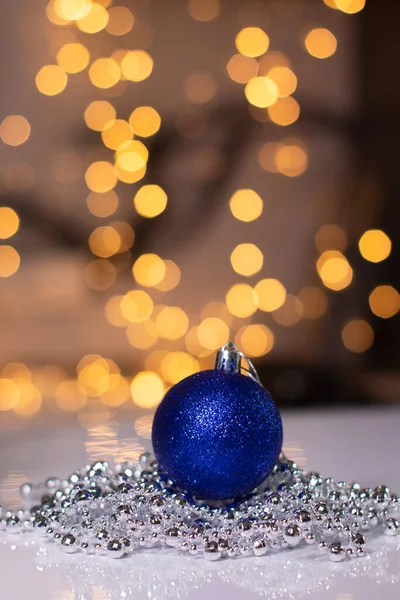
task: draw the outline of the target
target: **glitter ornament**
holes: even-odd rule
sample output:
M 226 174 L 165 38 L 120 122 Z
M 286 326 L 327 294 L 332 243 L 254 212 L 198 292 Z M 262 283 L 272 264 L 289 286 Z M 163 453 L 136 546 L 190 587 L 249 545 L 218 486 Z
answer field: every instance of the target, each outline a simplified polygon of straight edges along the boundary
M 174 484 L 193 497 L 211 500 L 222 500 L 233 499 L 251 492 L 265 480 L 276 464 L 282 447 L 282 424 L 279 412 L 269 393 L 261 385 L 252 364 L 247 376 L 241 374 L 241 354 L 231 342 L 223 347 L 217 355 L 215 369 L 201 372 L 188 377 L 170 389 L 159 406 L 154 417 L 152 435 L 153 449 L 160 468 Z

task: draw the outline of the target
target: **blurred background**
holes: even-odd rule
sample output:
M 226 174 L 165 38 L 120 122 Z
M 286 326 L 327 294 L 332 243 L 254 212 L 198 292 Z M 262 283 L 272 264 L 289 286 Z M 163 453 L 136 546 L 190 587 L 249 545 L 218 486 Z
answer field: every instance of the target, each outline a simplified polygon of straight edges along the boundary
M 212 367 L 216 350 L 230 339 L 255 362 L 262 380 L 282 408 L 398 402 L 399 396 L 399 215 L 398 146 L 399 142 L 397 64 L 399 7 L 369 0 L 133 0 L 17 0 L 2 13 L 0 39 L 3 89 L 0 105 L 0 422 L 3 430 L 30 428 L 35 423 L 78 423 L 104 439 L 101 456 L 117 449 L 116 437 L 106 423 L 130 418 L 139 437 L 150 439 L 152 413 L 168 388 L 193 372 Z M 141 448 L 130 441 L 128 454 L 136 455 Z

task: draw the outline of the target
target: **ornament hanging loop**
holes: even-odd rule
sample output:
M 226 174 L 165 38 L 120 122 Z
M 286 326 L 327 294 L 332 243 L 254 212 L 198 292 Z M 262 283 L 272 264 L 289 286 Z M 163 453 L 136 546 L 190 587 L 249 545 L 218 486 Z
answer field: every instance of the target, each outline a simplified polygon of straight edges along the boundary
M 252 362 L 241 352 L 237 348 L 232 342 L 228 342 L 217 352 L 214 369 L 236 373 L 243 371 L 252 379 L 261 385 L 261 383 L 257 372 Z M 242 364 L 242 357 L 247 363 L 249 368 L 245 368 Z

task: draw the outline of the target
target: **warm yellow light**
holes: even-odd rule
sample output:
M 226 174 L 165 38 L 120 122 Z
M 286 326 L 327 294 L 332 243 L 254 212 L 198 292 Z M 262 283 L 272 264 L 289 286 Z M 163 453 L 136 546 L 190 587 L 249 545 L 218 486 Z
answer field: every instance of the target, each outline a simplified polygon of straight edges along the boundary
M 157 316 L 156 323 L 158 333 L 161 338 L 173 341 L 179 339 L 185 335 L 189 326 L 189 320 L 187 315 L 180 307 L 163 307 Z
M 257 57 L 267 52 L 269 45 L 269 37 L 263 30 L 257 27 L 246 27 L 240 31 L 236 37 L 235 42 L 237 49 L 239 53 L 249 57 Z
M 109 102 L 100 100 L 101 101 L 94 101 L 88 105 L 84 113 L 84 117 L 87 127 L 96 131 L 102 131 L 112 125 L 116 118 L 116 110 Z
M 347 235 L 343 228 L 336 224 L 327 224 L 318 229 L 315 239 L 315 244 L 318 251 L 322 253 L 327 250 L 337 250 L 342 252 L 347 249 L 348 242 Z
M 4 245 L 0 247 L 0 277 L 5 278 L 9 277 L 16 273 L 20 265 L 20 256 L 18 252 L 12 246 Z
M 353 271 L 347 259 L 340 251 L 330 250 L 324 252 L 319 258 L 317 262 L 317 270 L 320 277 L 325 286 L 335 291 L 339 291 L 349 286 L 353 278 Z
M 18 230 L 20 222 L 17 214 L 12 208 L 8 207 L 0 207 L 0 239 L 7 239 L 13 236 Z
M 292 97 L 284 97 L 279 99 L 276 103 L 268 108 L 268 113 L 271 120 L 274 123 L 281 126 L 287 126 L 292 124 L 297 121 L 300 115 L 300 107 L 297 101 Z
M 93 397 L 97 397 L 116 387 L 120 379 L 120 370 L 117 364 L 112 360 L 104 358 L 98 355 L 86 355 L 79 363 L 77 369 L 79 382 L 84 388 L 86 394 Z
M 67 43 L 57 52 L 57 63 L 66 73 L 70 73 L 72 74 L 77 73 L 83 70 L 88 66 L 90 59 L 90 54 L 87 48 L 83 44 L 77 43 Z
M 133 140 L 133 141 L 122 143 L 115 155 L 116 159 L 116 167 L 128 172 L 136 172 L 146 167 L 149 155 L 149 152 L 145 145 L 139 140 Z
M 154 287 L 162 281 L 166 273 L 166 267 L 164 261 L 156 254 L 142 254 L 135 262 L 132 269 L 134 280 L 140 285 L 144 287 Z
M 201 319 L 205 319 L 211 317 L 217 317 L 221 319 L 230 327 L 233 322 L 233 316 L 229 311 L 227 307 L 225 302 L 221 301 L 211 301 L 205 305 L 201 313 Z
M 88 168 L 85 174 L 85 180 L 88 187 L 91 190 L 98 193 L 104 193 L 108 192 L 114 188 L 117 182 L 117 177 L 114 169 L 112 165 L 105 161 L 100 161 L 91 164 Z
M 372 312 L 378 317 L 387 319 L 392 317 L 400 311 L 400 296 L 396 289 L 389 285 L 382 285 L 376 287 L 369 296 L 369 304 Z
M 126 34 L 131 31 L 135 23 L 134 17 L 131 11 L 127 7 L 123 6 L 116 6 L 111 8 L 110 8 L 108 12 L 109 16 L 108 25 L 107 23 L 106 31 L 112 35 L 118 36 L 122 36 Z
M 282 174 L 289 177 L 296 177 L 301 175 L 307 170 L 308 164 L 308 158 L 304 149 L 297 145 L 293 144 L 288 144 L 286 145 L 278 145 L 275 155 L 275 164 L 278 171 Z
M 268 78 L 272 79 L 277 86 L 279 95 L 279 97 L 287 97 L 293 94 L 297 87 L 297 77 L 289 67 L 285 66 L 274 66 L 267 74 Z
M 361 11 L 365 6 L 367 0 L 335 0 L 335 7 L 345 13 L 350 14 L 354 14 Z
M 203 22 L 208 22 L 214 19 L 219 15 L 220 9 L 220 4 L 219 0 L 189 0 L 187 6 L 189 14 L 192 18 L 198 21 Z
M 249 284 L 236 284 L 230 288 L 226 296 L 226 302 L 228 309 L 233 315 L 241 318 L 245 318 L 250 316 L 256 312 L 258 303 L 258 297 L 254 289 Z
M 165 390 L 163 381 L 156 373 L 149 371 L 143 371 L 134 377 L 131 383 L 131 395 L 134 403 L 141 408 L 153 408 L 157 406 L 163 398 Z
M 19 146 L 28 140 L 31 132 L 31 127 L 27 119 L 21 115 L 10 115 L 3 120 L 0 126 L 0 139 L 6 144 L 12 146 Z
M 234 193 L 230 199 L 229 206 L 234 217 L 241 221 L 248 222 L 254 221 L 256 219 L 262 214 L 263 208 L 263 202 L 261 198 L 254 190 L 248 189 L 240 189 Z
M 133 323 L 128 326 L 126 332 L 129 343 L 133 347 L 142 350 L 147 350 L 155 344 L 158 338 L 157 330 L 154 320 L 148 319 L 141 323 Z
M 86 33 L 93 34 L 103 30 L 107 26 L 109 18 L 108 12 L 102 5 L 97 3 L 93 3 L 91 7 L 90 11 L 86 16 L 82 18 L 77 21 L 77 27 L 82 31 Z
M 135 235 L 133 230 L 131 226 L 127 222 L 123 221 L 117 221 L 109 224 L 115 230 L 116 230 L 120 237 L 120 247 L 117 253 L 123 253 L 129 250 L 132 246 L 134 242 Z
M 122 119 L 116 119 L 107 127 L 103 129 L 101 134 L 103 142 L 105 146 L 111 149 L 116 150 L 120 147 L 127 142 L 131 141 L 133 137 L 133 131 L 131 127 L 128 122 Z
M 84 407 L 88 401 L 85 392 L 85 388 L 78 382 L 71 379 L 67 379 L 58 386 L 55 393 L 55 398 L 57 406 L 62 410 L 66 412 L 76 412 Z
M 230 78 L 234 81 L 238 83 L 245 84 L 251 79 L 257 76 L 259 71 L 259 67 L 258 63 L 256 59 L 251 57 L 245 56 L 241 54 L 236 54 L 232 56 L 227 65 L 227 71 Z
M 217 90 L 217 84 L 214 78 L 209 72 L 199 71 L 190 74 L 186 79 L 184 83 L 184 91 L 186 99 L 191 102 L 197 104 L 204 104 L 210 102 L 215 97 Z
M 278 86 L 270 78 L 262 76 L 258 76 L 250 79 L 245 88 L 245 96 L 251 105 L 261 108 L 266 108 L 272 106 L 277 101 L 279 94 Z
M 197 335 L 200 345 L 208 350 L 216 350 L 220 348 L 229 341 L 229 328 L 225 322 L 221 318 L 215 317 L 210 317 L 204 319 L 197 328 Z
M 163 189 L 159 186 L 150 184 L 151 185 L 145 185 L 140 188 L 136 194 L 133 200 L 136 211 L 142 216 L 149 218 L 156 217 L 164 211 L 167 205 L 167 195 Z
M 60 66 L 56 65 L 46 65 L 40 69 L 35 78 L 36 85 L 39 91 L 44 95 L 53 96 L 59 94 L 65 89 L 68 80 L 68 76 Z
M 119 377 L 116 386 L 102 394 L 100 398 L 101 403 L 107 406 L 115 407 L 120 406 L 128 400 L 130 396 L 130 386 L 127 380 L 123 377 Z
M 169 352 L 164 357 L 161 363 L 161 371 L 165 380 L 172 384 L 176 384 L 183 379 L 199 371 L 200 367 L 198 361 L 192 356 L 184 352 Z
M 328 306 L 328 298 L 325 291 L 315 286 L 305 286 L 298 292 L 298 297 L 303 307 L 303 317 L 312 320 L 320 318 L 326 313 Z
M 88 15 L 92 7 L 92 0 L 54 0 L 54 9 L 58 17 L 63 20 L 68 21 L 76 21 Z
M 105 316 L 107 321 L 112 325 L 116 327 L 125 327 L 130 323 L 123 315 L 121 309 L 121 302 L 124 296 L 116 295 L 118 296 L 113 296 L 106 302 L 105 309 Z
M 392 242 L 385 232 L 375 229 L 373 230 L 369 230 L 364 233 L 359 241 L 359 250 L 364 259 L 374 263 L 380 262 L 386 259 L 390 255 L 392 247 Z
M 13 409 L 18 403 L 20 396 L 20 392 L 19 388 L 16 383 L 12 379 L 4 378 L 0 378 L 0 411 L 7 411 Z
M 5 365 L 1 371 L 1 374 L 3 377 L 12 379 L 17 382 L 21 381 L 30 382 L 32 381 L 32 375 L 30 370 L 24 363 L 16 362 L 12 362 Z
M 258 156 L 261 167 L 268 172 L 275 173 L 279 172 L 276 165 L 276 156 L 277 150 L 284 145 L 276 142 L 268 142 L 262 146 L 259 152 L 259 156 Z
M 105 218 L 113 214 L 118 208 L 119 200 L 117 194 L 112 190 L 105 193 L 90 192 L 87 198 L 87 205 L 90 212 L 97 217 L 101 218 Z
M 336 0 L 323 0 L 326 5 L 331 8 L 336 10 L 337 8 L 336 4 Z
M 308 52 L 314 57 L 321 59 L 327 58 L 333 55 L 337 48 L 337 42 L 336 38 L 328 29 L 322 28 L 315 28 L 308 33 L 305 39 L 305 46 Z
M 295 325 L 299 322 L 303 315 L 303 307 L 301 301 L 295 296 L 289 293 L 286 297 L 285 303 L 279 308 L 271 314 L 273 318 L 279 325 L 290 327 Z
M 115 171 L 117 176 L 120 181 L 126 183 L 130 184 L 135 183 L 143 179 L 146 173 L 147 165 L 146 165 L 139 169 L 135 171 L 127 171 L 122 169 L 116 164 Z
M 102 258 L 107 258 L 114 255 L 120 250 L 121 240 L 119 233 L 112 227 L 108 226 L 102 226 L 96 228 L 91 234 L 89 238 L 89 246 L 93 254 Z
M 145 292 L 141 290 L 132 290 L 123 296 L 120 304 L 122 316 L 128 321 L 132 323 L 140 323 L 149 319 L 153 311 L 153 302 L 150 296 Z
M 282 283 L 276 279 L 272 278 L 266 278 L 257 283 L 254 289 L 258 299 L 258 308 L 265 312 L 272 312 L 278 309 L 285 303 L 286 297 L 286 290 Z
M 197 327 L 192 327 L 188 332 L 185 338 L 185 345 L 189 353 L 196 357 L 203 358 L 211 355 L 215 351 L 211 350 L 207 350 L 201 345 L 197 335 Z
M 265 76 L 275 67 L 286 67 L 290 68 L 290 61 L 288 57 L 283 53 L 279 51 L 270 51 L 259 59 L 259 74 Z
M 374 339 L 374 333 L 372 328 L 365 320 L 355 319 L 357 320 L 352 320 L 347 323 L 342 330 L 341 334 L 342 342 L 347 349 L 355 353 L 361 353 L 366 351 L 372 346 Z
M 155 134 L 160 129 L 161 121 L 161 117 L 155 109 L 149 106 L 142 106 L 135 109 L 132 113 L 129 119 L 129 123 L 135 134 L 141 137 L 149 137 Z
M 39 390 L 35 386 L 30 383 L 24 382 L 18 382 L 19 392 L 20 390 L 20 396 L 18 402 L 14 408 L 13 407 L 14 412 L 21 416 L 29 418 L 35 414 L 40 410 L 42 403 L 42 398 Z
M 97 259 L 91 261 L 86 265 L 84 273 L 86 284 L 87 282 L 88 287 L 97 291 L 103 291 L 110 288 L 115 283 L 116 277 L 116 268 L 109 260 Z
M 240 329 L 235 340 L 237 346 L 246 356 L 253 357 L 263 356 L 271 351 L 274 345 L 274 334 L 267 326 L 259 324 L 250 324 L 252 325 L 245 326 Z
M 180 269 L 177 264 L 173 261 L 167 259 L 163 261 L 166 269 L 165 274 L 163 278 L 155 287 L 158 291 L 166 292 L 171 290 L 175 288 L 179 285 L 181 277 L 181 273 Z
M 237 273 L 244 276 L 251 276 L 260 271 L 263 265 L 263 255 L 260 249 L 256 245 L 249 243 L 238 244 L 231 254 L 230 259 L 233 270 Z
M 89 77 L 92 84 L 96 87 L 104 89 L 110 88 L 117 84 L 121 76 L 121 70 L 117 62 L 110 58 L 99 58 L 93 62 L 89 70 Z
M 70 21 L 62 18 L 58 15 L 55 9 L 56 3 L 57 5 L 58 0 L 50 0 L 47 5 L 46 8 L 46 13 L 47 17 L 51 23 L 61 26 L 63 26 L 68 25 Z
M 128 80 L 138 82 L 146 79 L 151 75 L 153 68 L 153 60 L 147 52 L 143 50 L 136 50 L 132 51 L 129 51 L 124 57 L 121 62 L 121 69 L 123 77 Z

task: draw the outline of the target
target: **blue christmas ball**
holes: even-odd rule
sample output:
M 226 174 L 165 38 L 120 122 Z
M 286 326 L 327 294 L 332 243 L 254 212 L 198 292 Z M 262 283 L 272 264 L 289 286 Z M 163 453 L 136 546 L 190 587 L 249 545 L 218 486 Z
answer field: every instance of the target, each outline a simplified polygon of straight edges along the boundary
M 180 488 L 195 497 L 213 500 L 229 499 L 244 495 L 258 486 L 272 470 L 278 459 L 281 450 L 283 434 L 280 413 L 268 392 L 254 380 L 241 374 L 217 370 L 207 370 L 188 377 L 170 389 L 158 407 L 153 421 L 152 438 L 154 452 L 161 470 Z

